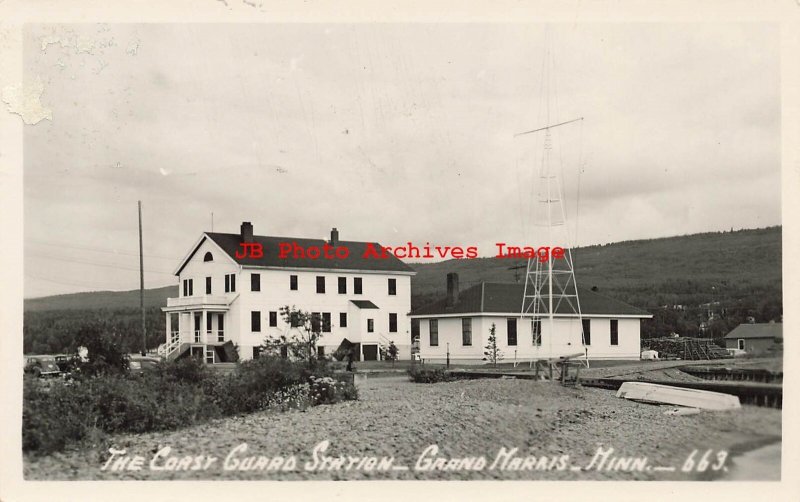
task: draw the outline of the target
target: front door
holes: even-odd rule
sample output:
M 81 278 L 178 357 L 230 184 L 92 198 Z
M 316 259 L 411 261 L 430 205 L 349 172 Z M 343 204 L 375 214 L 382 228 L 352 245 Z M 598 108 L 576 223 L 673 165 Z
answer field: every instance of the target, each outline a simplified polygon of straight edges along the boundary
M 362 350 L 363 350 L 364 360 L 367 361 L 374 360 L 378 360 L 378 349 L 377 345 L 363 345 Z

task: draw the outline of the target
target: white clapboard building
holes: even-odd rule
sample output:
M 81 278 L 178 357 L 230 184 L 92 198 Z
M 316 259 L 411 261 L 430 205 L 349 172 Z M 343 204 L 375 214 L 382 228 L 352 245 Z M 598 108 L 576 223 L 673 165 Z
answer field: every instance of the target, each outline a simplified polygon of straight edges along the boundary
M 580 319 L 564 304 L 554 311 L 552 327 L 547 317 L 537 318 L 530 314 L 521 316 L 524 284 L 482 282 L 459 293 L 457 273 L 447 275 L 447 294 L 446 298 L 414 310 L 409 317 L 419 321 L 419 356 L 424 362 L 440 363 L 450 359 L 453 363 L 471 364 L 483 364 L 491 326 L 495 326 L 496 343 L 503 356 L 503 362 L 528 361 L 581 353 L 592 359 L 640 359 L 640 321 L 653 316 L 647 312 L 589 289 L 578 289 L 582 315 Z
M 410 358 L 410 280 L 415 271 L 390 254 L 385 258 L 363 257 L 367 247 L 380 249 L 380 244 L 339 240 L 337 228 L 332 229 L 329 240 L 254 235 L 251 222 L 243 222 L 239 234 L 206 232 L 193 244 L 175 272 L 179 285 L 179 297 L 169 298 L 163 310 L 166 316 L 166 342 L 158 350 L 170 359 L 187 355 L 202 357 L 208 364 L 236 360 L 232 347 L 238 347 L 238 359 L 249 359 L 258 355 L 262 344 L 268 336 L 278 337 L 291 329 L 280 315 L 281 307 L 288 306 L 321 316 L 323 333 L 317 345 L 319 355 L 330 355 L 346 339 L 355 346 L 355 357 L 361 360 L 373 360 L 379 358 L 379 346 L 393 341 L 398 348 L 400 358 Z M 349 255 L 345 258 L 279 258 L 279 244 L 293 242 L 304 248 L 330 246 L 347 248 Z M 243 254 L 242 243 L 260 245 L 264 256 Z

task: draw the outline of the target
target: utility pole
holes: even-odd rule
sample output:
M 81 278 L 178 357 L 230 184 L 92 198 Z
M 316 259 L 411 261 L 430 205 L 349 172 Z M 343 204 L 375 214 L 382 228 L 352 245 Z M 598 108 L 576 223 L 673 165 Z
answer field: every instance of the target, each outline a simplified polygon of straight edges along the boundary
M 143 252 L 142 229 L 142 220 L 141 201 L 138 201 L 138 215 L 139 237 L 139 251 L 140 273 L 140 301 L 141 317 L 142 339 L 142 356 L 146 355 L 146 327 L 144 301 L 144 286 L 143 263 Z

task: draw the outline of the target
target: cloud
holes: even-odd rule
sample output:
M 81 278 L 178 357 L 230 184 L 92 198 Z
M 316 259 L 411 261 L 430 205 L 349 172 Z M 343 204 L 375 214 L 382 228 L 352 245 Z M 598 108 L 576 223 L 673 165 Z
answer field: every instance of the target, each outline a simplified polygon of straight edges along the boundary
M 26 227 L 30 238 L 54 241 L 77 239 L 95 246 L 129 246 L 137 199 L 144 202 L 149 252 L 180 258 L 201 231 L 209 229 L 212 210 L 217 231 L 237 231 L 241 220 L 253 221 L 257 233 L 320 237 L 336 225 L 344 238 L 402 243 L 412 240 L 492 248 L 493 242 L 536 238 L 530 215 L 545 136 L 513 137 L 514 133 L 546 124 L 541 70 L 543 33 L 539 26 L 478 24 L 350 25 L 216 25 L 110 25 L 102 34 L 92 25 L 59 26 L 55 32 L 73 40 L 119 40 L 116 44 L 85 42 L 94 54 L 58 44 L 51 26 L 31 26 L 26 34 L 26 75 L 41 75 L 46 99 L 56 119 L 25 130 Z M 567 209 L 582 244 L 780 223 L 780 98 L 777 30 L 756 23 L 743 25 L 663 24 L 578 25 L 555 29 L 557 100 L 552 100 L 551 120 L 585 117 L 585 121 L 553 130 L 554 170 L 563 175 Z M 95 73 L 99 57 L 104 61 L 103 72 Z

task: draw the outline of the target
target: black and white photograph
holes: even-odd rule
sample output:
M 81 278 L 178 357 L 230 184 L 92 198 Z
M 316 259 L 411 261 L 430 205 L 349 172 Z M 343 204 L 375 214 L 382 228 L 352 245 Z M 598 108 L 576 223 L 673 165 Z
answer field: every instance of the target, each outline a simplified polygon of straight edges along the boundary
M 561 19 L 529 13 L 507 20 L 383 17 L 364 22 L 344 17 L 269 18 L 269 3 L 226 1 L 204 5 L 217 19 L 63 16 L 19 24 L 17 78 L 1 81 L 3 121 L 19 130 L 19 155 L 4 155 L 9 206 L 19 212 L 6 242 L 17 295 L 3 302 L 8 311 L 3 386 L 15 387 L 6 416 L 21 483 L 137 481 L 124 491 L 161 482 L 276 482 L 280 489 L 301 490 L 309 481 L 336 481 L 334 499 L 365 482 L 393 481 L 425 500 L 447 485 L 470 498 L 470 486 L 436 481 L 528 481 L 518 496 L 530 498 L 546 480 L 591 490 L 599 481 L 630 482 L 617 490 L 640 489 L 641 481 L 680 482 L 680 487 L 735 490 L 744 481 L 773 482 L 779 501 L 798 485 L 788 472 L 792 395 L 784 396 L 784 366 L 792 375 L 792 329 L 798 309 L 788 301 L 797 237 L 789 204 L 795 204 L 797 171 L 788 176 L 786 150 L 796 152 L 797 115 L 788 114 L 787 74 L 798 66 L 786 49 L 791 18 L 622 20 L 585 16 L 577 4 Z M 179 500 L 204 491 L 201 483 L 163 484 L 169 492 L 147 491 L 150 500 Z M 259 18 L 225 20 L 246 8 Z M 366 493 L 381 494 L 389 485 L 367 484 Z

